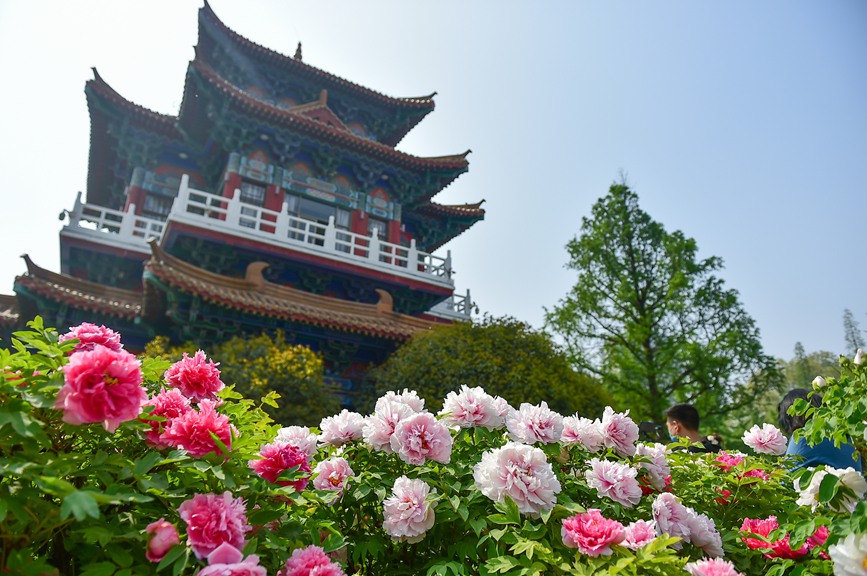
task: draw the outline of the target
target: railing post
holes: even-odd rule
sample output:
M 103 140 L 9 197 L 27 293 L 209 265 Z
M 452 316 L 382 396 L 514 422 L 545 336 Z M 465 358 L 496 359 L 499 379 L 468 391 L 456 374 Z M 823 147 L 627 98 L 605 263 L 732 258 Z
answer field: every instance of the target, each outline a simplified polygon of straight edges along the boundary
M 372 231 L 368 248 L 368 259 L 374 262 L 378 262 L 379 260 L 380 244 L 378 232 L 375 227 Z
M 233 197 L 227 202 L 226 217 L 226 224 L 234 228 L 240 227 L 240 211 L 241 207 L 240 194 L 241 194 L 240 189 L 235 189 Z
M 83 205 L 81 201 L 82 192 L 78 190 L 72 211 L 68 212 L 69 217 L 70 219 L 69 226 L 74 227 L 78 227 L 79 225 L 82 213 Z
M 418 257 L 418 253 L 416 241 L 413 237 L 410 241 L 410 246 L 408 251 L 407 260 L 407 270 L 412 273 L 417 273 L 419 264 Z
M 330 252 L 336 252 L 336 231 L 335 218 L 332 214 L 329 218 L 328 223 L 325 229 L 323 249 Z
M 467 290 L 464 302 L 465 310 L 464 308 L 464 313 L 467 319 L 471 319 L 472 310 L 473 308 L 473 303 L 471 297 L 470 291 L 468 288 Z
M 275 225 L 275 236 L 280 239 L 285 240 L 289 239 L 289 230 L 290 222 L 288 201 L 284 199 L 280 212 L 277 217 Z
M 187 211 L 187 207 L 189 200 L 189 175 L 183 173 L 177 196 L 174 200 L 170 212 L 170 217 L 184 215 Z
M 135 230 L 135 224 L 136 216 L 135 212 L 136 206 L 135 204 L 130 204 L 126 212 L 123 214 L 119 231 L 119 235 L 122 239 L 129 240 L 133 238 Z
M 447 249 L 447 255 L 444 264 L 444 274 L 446 278 L 451 279 L 452 273 L 453 272 L 452 268 L 452 264 L 451 251 Z

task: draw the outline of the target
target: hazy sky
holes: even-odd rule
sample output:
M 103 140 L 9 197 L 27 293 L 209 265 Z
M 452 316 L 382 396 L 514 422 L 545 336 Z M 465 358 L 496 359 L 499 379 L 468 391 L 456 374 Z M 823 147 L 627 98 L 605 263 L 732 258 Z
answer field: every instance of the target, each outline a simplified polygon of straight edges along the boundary
M 486 200 L 487 218 L 446 246 L 452 250 L 458 291 L 470 289 L 481 310 L 542 325 L 544 307 L 553 307 L 574 283 L 564 247 L 596 201 L 623 170 L 645 210 L 671 230 L 679 229 L 697 241 L 701 255 L 724 258 L 726 284 L 738 290 L 748 312 L 757 320 L 767 353 L 788 359 L 797 340 L 809 350 L 845 353 L 841 315 L 847 307 L 867 330 L 867 232 L 865 228 L 865 168 L 867 164 L 867 1 L 588 2 L 442 1 L 437 2 L 212 0 L 212 7 L 225 24 L 255 42 L 291 56 L 300 39 L 307 63 L 392 96 L 415 96 L 437 91 L 436 108 L 398 147 L 414 155 L 433 156 L 473 150 L 468 171 L 435 199 L 445 204 Z M 59 271 L 59 212 L 73 206 L 76 190 L 85 191 L 90 128 L 83 88 L 93 66 L 123 96 L 159 113 L 178 113 L 185 72 L 196 42 L 198 0 L 68 1 L 0 0 L 0 173 L 4 182 L 0 227 L 0 293 L 12 293 L 13 277 L 24 272 L 23 252 L 43 267 Z

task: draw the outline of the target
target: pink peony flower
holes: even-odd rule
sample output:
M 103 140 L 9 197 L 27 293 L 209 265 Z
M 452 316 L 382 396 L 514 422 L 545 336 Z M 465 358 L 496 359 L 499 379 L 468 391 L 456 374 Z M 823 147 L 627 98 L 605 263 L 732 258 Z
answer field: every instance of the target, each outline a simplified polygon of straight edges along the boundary
M 740 455 L 734 454 L 730 454 L 725 451 L 721 451 L 714 461 L 720 468 L 727 472 L 731 470 L 731 468 L 735 467 L 743 462 L 744 458 Z
M 818 527 L 810 537 L 806 541 L 809 549 L 820 547 L 824 545 L 828 537 L 829 533 L 827 526 L 822 525 Z
M 689 523 L 692 510 L 682 504 L 678 498 L 669 493 L 661 493 L 652 504 L 652 513 L 659 535 L 667 534 L 673 537 L 681 537 L 685 542 L 690 542 L 690 528 Z M 682 546 L 682 542 L 677 542 L 672 547 L 679 550 Z
M 522 513 L 536 517 L 544 510 L 551 510 L 556 503 L 556 496 L 561 490 L 561 486 L 545 456 L 544 452 L 538 448 L 528 445 L 508 441 L 504 446 L 484 453 L 480 462 L 475 465 L 473 473 L 475 485 L 483 494 L 492 500 L 502 503 L 507 495 L 515 502 Z
M 765 454 L 776 455 L 780 455 L 785 454 L 787 447 L 787 439 L 778 428 L 771 424 L 765 423 L 760 429 L 757 425 L 753 425 L 751 429 L 743 434 L 742 441 L 756 452 Z
M 277 480 L 282 472 L 298 465 L 300 471 L 309 473 L 311 469 L 307 461 L 306 455 L 293 445 L 279 441 L 269 444 L 263 445 L 260 450 L 261 459 L 249 461 L 249 466 L 256 474 L 272 483 L 284 486 L 292 485 L 298 491 L 304 490 L 309 480 L 309 476 L 304 476 L 295 480 Z
M 72 339 L 78 339 L 79 341 L 76 345 L 73 353 L 92 350 L 97 346 L 101 345 L 113 351 L 118 352 L 123 349 L 120 334 L 102 325 L 96 325 L 88 322 L 84 322 L 75 327 L 71 327 L 68 333 L 59 336 L 58 341 L 61 342 Z
M 294 550 L 291 556 L 286 562 L 284 568 L 277 573 L 277 576 L 346 576 L 339 564 L 332 562 L 321 547 L 311 545 L 305 548 Z
M 391 448 L 405 462 L 416 465 L 424 464 L 426 457 L 446 465 L 450 460 L 453 440 L 449 429 L 429 413 L 417 413 L 402 419 L 396 426 L 390 440 Z
M 208 359 L 202 350 L 198 350 L 193 357 L 189 357 L 185 352 L 182 359 L 171 366 L 164 374 L 164 379 L 170 387 L 179 389 L 182 394 L 195 401 L 217 399 L 216 393 L 225 386 L 220 378 L 219 364 Z
M 217 413 L 214 402 L 207 400 L 201 400 L 198 406 L 198 410 L 192 409 L 169 422 L 160 439 L 169 446 L 186 450 L 189 455 L 195 458 L 199 458 L 204 455 L 213 452 L 221 453 L 221 449 L 212 438 L 211 433 L 217 436 L 227 449 L 231 451 L 231 437 L 234 429 L 226 415 Z
M 290 426 L 279 429 L 275 441 L 286 443 L 296 447 L 300 452 L 304 454 L 307 461 L 311 462 L 313 457 L 316 453 L 318 444 L 318 436 L 312 433 L 307 426 Z
M 442 422 L 448 426 L 458 426 L 463 428 L 482 427 L 493 429 L 502 425 L 493 397 L 489 395 L 480 387 L 470 388 L 463 384 L 459 393 L 449 392 L 444 402 L 443 408 L 439 414 L 442 418 Z
M 652 521 L 638 520 L 626 526 L 624 530 L 624 539 L 622 543 L 623 546 L 632 550 L 637 550 L 642 547 L 651 542 L 657 537 L 655 523 Z
M 625 457 L 632 456 L 636 449 L 635 444 L 639 435 L 639 429 L 632 419 L 628 417 L 629 410 L 623 413 L 615 413 L 611 407 L 607 406 L 604 410 L 601 422 L 601 428 L 603 439 L 603 445 L 607 448 L 613 448 L 618 455 Z
M 319 442 L 326 445 L 339 446 L 346 444 L 352 441 L 361 439 L 365 419 L 360 414 L 343 409 L 339 414 L 322 419 L 320 425 L 321 433 L 319 437 Z
M 543 401 L 539 406 L 526 403 L 522 403 L 519 409 L 507 415 L 506 426 L 512 440 L 527 444 L 532 444 L 537 442 L 548 443 L 555 443 L 559 441 L 563 428 L 563 416 L 549 409 L 547 403 Z
M 425 399 L 419 397 L 416 391 L 411 391 L 405 388 L 402 392 L 396 392 L 390 391 L 378 399 L 375 408 L 377 412 L 381 402 L 396 402 L 404 404 L 411 408 L 415 412 L 424 412 Z
M 578 514 L 564 520 L 561 532 L 563 542 L 567 547 L 576 548 L 582 553 L 592 557 L 612 554 L 611 545 L 621 543 L 625 537 L 625 530 L 623 525 L 616 520 L 604 518 L 599 509 L 589 509 L 586 513 Z
M 771 532 L 780 527 L 775 516 L 770 516 L 766 519 L 757 519 L 745 518 L 740 529 L 744 533 L 761 536 L 766 539 Z M 769 548 L 771 544 L 764 540 L 746 536 L 742 536 L 742 541 L 752 550 Z
M 150 415 L 166 418 L 165 422 L 149 420 L 145 421 L 152 429 L 146 433 L 146 442 L 160 451 L 170 446 L 162 438 L 163 432 L 172 420 L 188 412 L 192 409 L 188 398 L 175 389 L 162 389 L 160 393 L 152 398 L 145 405 L 155 406 Z
M 374 414 L 366 418 L 362 431 L 362 435 L 366 443 L 374 449 L 392 453 L 391 440 L 396 425 L 403 419 L 416 413 L 408 404 L 393 400 L 385 400 L 384 396 L 377 402 Z
M 595 488 L 599 497 L 606 497 L 628 507 L 635 506 L 640 500 L 642 492 L 636 477 L 638 471 L 625 463 L 613 462 L 594 458 L 589 461 L 591 468 L 585 471 L 584 475 L 589 487 Z
M 581 445 L 588 451 L 592 453 L 597 452 L 602 448 L 604 441 L 601 427 L 601 423 L 598 419 L 593 420 L 575 415 L 563 418 L 563 430 L 561 435 L 560 442 L 565 445 Z
M 656 443 L 651 445 L 643 444 L 637 444 L 635 455 L 647 460 L 638 462 L 638 466 L 647 472 L 647 476 L 652 487 L 656 490 L 661 491 L 665 489 L 667 479 L 671 474 L 666 458 L 666 447 L 662 444 Z
M 411 543 L 419 542 L 424 538 L 424 534 L 432 527 L 435 521 L 434 509 L 427 500 L 430 490 L 429 485 L 420 479 L 413 480 L 401 475 L 395 482 L 392 495 L 383 502 L 383 530 L 396 541 L 405 541 Z
M 684 568 L 687 572 L 693 576 L 744 576 L 738 572 L 732 563 L 722 559 L 717 558 L 715 559 L 704 559 L 688 563 Z
M 497 411 L 499 419 L 503 423 L 496 428 L 503 428 L 509 415 L 516 411 L 503 397 L 495 396 L 493 400 L 494 406 Z
M 101 422 L 107 431 L 112 432 L 123 422 L 135 419 L 139 416 L 142 407 L 148 400 L 147 392 L 142 386 L 142 375 L 139 361 L 131 354 L 123 350 L 117 351 L 98 345 L 93 350 L 78 352 L 70 356 L 69 363 L 62 367 L 65 383 L 58 393 L 54 408 L 64 410 L 63 420 L 69 424 L 78 425 L 86 423 Z
M 267 570 L 258 564 L 258 556 L 251 555 L 244 559 L 242 552 L 230 544 L 224 542 L 214 550 L 207 557 L 209 565 L 198 572 L 197 576 L 267 576 Z
M 212 494 L 197 494 L 191 499 L 185 501 L 179 506 L 178 511 L 181 518 L 187 525 L 188 543 L 198 559 L 205 558 L 222 544 L 227 543 L 240 550 L 245 546 L 245 535 L 251 528 L 247 523 L 245 505 L 241 498 L 234 499 L 230 492 L 226 491 L 222 495 Z
M 152 562 L 160 562 L 171 548 L 179 543 L 179 536 L 177 530 L 174 525 L 162 518 L 150 524 L 146 527 L 146 532 L 150 534 L 146 554 L 147 559 Z
M 347 460 L 341 457 L 335 457 L 318 463 L 314 471 L 315 476 L 313 480 L 314 487 L 318 490 L 324 490 L 335 491 L 342 494 L 350 477 L 354 476 L 354 472 L 347 461 Z
M 770 474 L 769 474 L 762 469 L 752 469 L 745 472 L 740 478 L 748 478 L 752 477 L 759 478 L 765 480 L 770 480 L 771 478 Z
M 721 535 L 716 528 L 714 520 L 704 514 L 700 514 L 688 509 L 691 513 L 688 519 L 688 523 L 691 543 L 704 551 L 706 555 L 714 557 L 723 557 L 723 552 Z

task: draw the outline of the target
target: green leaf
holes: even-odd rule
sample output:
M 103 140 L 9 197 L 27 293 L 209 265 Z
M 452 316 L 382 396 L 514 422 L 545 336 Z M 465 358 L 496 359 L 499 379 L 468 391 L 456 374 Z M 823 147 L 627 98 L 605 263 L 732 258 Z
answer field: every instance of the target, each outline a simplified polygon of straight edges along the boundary
M 500 573 L 504 573 L 520 565 L 519 561 L 515 558 L 510 556 L 500 556 L 489 559 L 485 564 L 485 568 L 491 572 Z
M 136 477 L 140 477 L 148 472 L 162 460 L 162 455 L 156 451 L 151 451 L 141 458 L 135 461 L 133 473 Z
M 8 505 L 5 499 L 0 499 L 0 522 L 1 522 L 6 518 L 8 511 Z
M 61 519 L 67 519 L 72 513 L 78 521 L 83 521 L 88 517 L 99 518 L 100 514 L 97 502 L 90 493 L 78 490 L 74 490 L 65 496 L 61 508 Z
M 178 544 L 171 548 L 159 563 L 156 568 L 158 572 L 163 570 L 172 564 L 186 552 L 187 547 L 182 544 Z
M 471 518 L 467 520 L 478 538 L 480 536 L 482 531 L 487 527 L 487 521 L 482 517 L 477 518 Z
M 837 491 L 840 479 L 838 476 L 829 473 L 825 475 L 820 484 L 818 498 L 819 502 L 825 503 L 831 501 Z
M 346 545 L 346 541 L 342 535 L 334 533 L 328 535 L 321 545 L 325 552 L 328 553 L 333 552 L 342 548 Z
M 110 562 L 100 562 L 96 563 L 91 563 L 85 566 L 84 570 L 81 572 L 81 576 L 111 576 L 117 571 L 117 566 Z

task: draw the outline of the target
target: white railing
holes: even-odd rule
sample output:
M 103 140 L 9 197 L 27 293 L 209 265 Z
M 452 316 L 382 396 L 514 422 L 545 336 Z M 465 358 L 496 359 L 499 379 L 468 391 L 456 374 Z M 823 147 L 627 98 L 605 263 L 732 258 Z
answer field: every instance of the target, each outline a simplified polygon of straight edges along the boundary
M 176 200 L 173 204 L 169 219 L 201 224 L 241 237 L 254 237 L 273 244 L 282 245 L 344 261 L 348 261 L 394 273 L 420 277 L 428 281 L 433 279 L 453 287 L 450 251 L 445 258 L 418 250 L 414 238 L 408 247 L 387 242 L 377 237 L 354 233 L 336 226 L 333 215 L 326 224 L 289 215 L 288 203 L 284 203 L 281 211 L 277 212 L 241 202 L 239 189 L 229 198 L 190 188 L 188 176 L 183 176 Z
M 161 238 L 166 224 L 159 220 L 134 214 L 137 207 L 132 203 L 125 211 L 121 211 L 81 202 L 81 192 L 78 191 L 73 209 L 65 212 L 69 217 L 69 224 L 64 228 L 65 232 L 96 235 L 111 235 L 111 242 L 125 244 L 140 248 L 143 251 L 147 251 L 147 241 L 151 238 Z
M 455 320 L 463 321 L 467 321 L 471 320 L 475 305 L 471 298 L 469 289 L 465 295 L 455 294 L 431 308 L 428 313 L 434 316 Z

